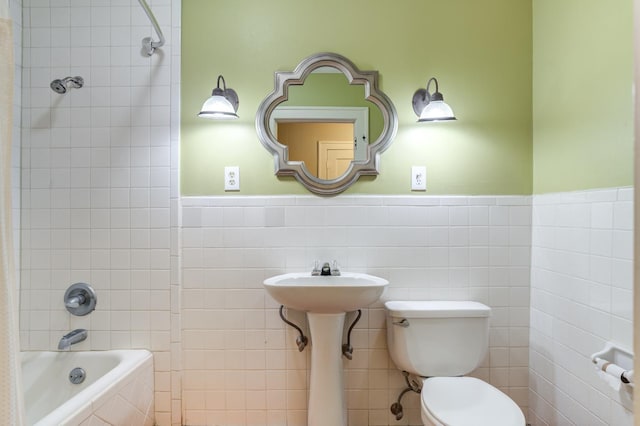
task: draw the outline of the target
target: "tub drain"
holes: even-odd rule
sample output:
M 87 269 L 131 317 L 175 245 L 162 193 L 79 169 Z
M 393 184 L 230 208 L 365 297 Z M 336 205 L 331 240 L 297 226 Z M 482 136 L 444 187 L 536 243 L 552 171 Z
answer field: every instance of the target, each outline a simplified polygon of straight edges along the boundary
M 82 383 L 85 379 L 86 377 L 86 373 L 84 369 L 79 367 L 72 369 L 69 375 L 69 381 L 74 384 L 78 384 Z

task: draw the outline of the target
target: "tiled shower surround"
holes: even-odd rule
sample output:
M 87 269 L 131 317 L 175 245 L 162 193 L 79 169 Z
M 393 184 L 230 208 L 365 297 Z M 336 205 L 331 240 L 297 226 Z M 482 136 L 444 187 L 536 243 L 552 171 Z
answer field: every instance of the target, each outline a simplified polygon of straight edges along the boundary
M 343 270 L 365 272 L 387 278 L 391 284 L 381 299 L 473 299 L 492 306 L 490 348 L 483 366 L 473 373 L 507 392 L 527 411 L 528 371 L 529 277 L 531 216 L 530 197 L 412 197 L 344 196 L 324 199 L 312 196 L 183 198 L 182 259 L 183 395 L 184 423 L 191 425 L 306 425 L 309 350 L 299 353 L 295 344 L 296 333 L 279 319 L 278 306 L 262 289 L 262 279 L 279 273 L 311 270 L 314 260 L 329 261 L 336 258 Z M 393 365 L 387 353 L 384 309 L 380 303 L 365 310 L 352 335 L 353 361 L 345 360 L 349 425 L 419 425 L 419 401 L 416 393 L 404 396 L 405 417 L 397 422 L 388 410 L 405 384 L 401 374 Z M 306 327 L 304 316 L 290 310 L 289 316 Z
M 88 328 L 90 337 L 74 349 L 91 350 L 146 347 L 154 352 L 156 421 L 161 425 L 180 424 L 179 337 L 178 245 L 170 242 L 178 240 L 178 194 L 179 64 L 180 0 L 153 0 L 149 2 L 168 42 L 152 57 L 141 56 L 141 39 L 149 36 L 158 39 L 137 0 L 22 0 L 23 47 L 21 117 L 15 117 L 22 129 L 21 162 L 21 346 L 23 350 L 53 350 L 62 335 L 75 328 Z M 97 311 L 86 317 L 72 317 L 64 308 L 62 297 L 67 286 L 78 281 L 90 283 L 98 293 Z M 85 87 L 58 94 L 49 89 L 50 81 L 68 76 L 83 76 Z

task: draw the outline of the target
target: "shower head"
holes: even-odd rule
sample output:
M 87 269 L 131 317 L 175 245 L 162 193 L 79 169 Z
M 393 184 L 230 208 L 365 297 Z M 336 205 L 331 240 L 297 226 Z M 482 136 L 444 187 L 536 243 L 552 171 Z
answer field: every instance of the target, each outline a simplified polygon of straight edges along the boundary
M 64 84 L 62 80 L 58 79 L 52 81 L 50 85 L 51 89 L 57 93 L 62 94 L 66 93 L 67 89 L 65 84 Z
M 51 89 L 57 93 L 62 94 L 66 93 L 68 89 L 73 88 L 80 88 L 83 86 L 84 82 L 83 78 L 79 76 L 73 77 L 67 77 L 63 79 L 57 79 L 53 80 L 50 84 Z

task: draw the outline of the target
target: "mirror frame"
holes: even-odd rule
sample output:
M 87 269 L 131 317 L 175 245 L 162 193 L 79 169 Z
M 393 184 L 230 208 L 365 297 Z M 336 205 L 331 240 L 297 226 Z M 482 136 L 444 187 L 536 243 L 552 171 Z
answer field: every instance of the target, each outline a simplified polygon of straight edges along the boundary
M 275 72 L 275 90 L 265 98 L 258 108 L 255 121 L 257 133 L 261 143 L 274 157 L 276 176 L 293 176 L 306 188 L 311 192 L 322 195 L 333 195 L 343 192 L 364 175 L 379 175 L 380 154 L 388 148 L 396 134 L 398 126 L 398 117 L 393 103 L 378 87 L 378 71 L 360 71 L 347 57 L 334 53 L 325 52 L 316 54 L 306 58 L 291 72 Z M 306 77 L 316 69 L 326 66 L 336 68 L 344 74 L 351 85 L 364 85 L 365 99 L 376 105 L 381 110 L 383 119 L 383 129 L 377 140 L 368 144 L 367 155 L 364 160 L 353 160 L 345 173 L 338 178 L 329 180 L 320 179 L 309 172 L 302 161 L 288 161 L 288 147 L 277 140 L 270 128 L 271 115 L 276 107 L 287 100 L 289 87 L 296 85 L 303 85 Z

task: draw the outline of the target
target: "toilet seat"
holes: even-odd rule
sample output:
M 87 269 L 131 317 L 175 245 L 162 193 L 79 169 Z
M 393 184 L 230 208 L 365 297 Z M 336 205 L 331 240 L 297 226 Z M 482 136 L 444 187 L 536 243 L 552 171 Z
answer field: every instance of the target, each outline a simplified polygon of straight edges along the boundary
M 473 377 L 432 377 L 424 380 L 421 395 L 422 417 L 424 423 L 428 424 L 448 426 L 525 426 L 525 418 L 519 407 L 508 396 L 489 384 Z

